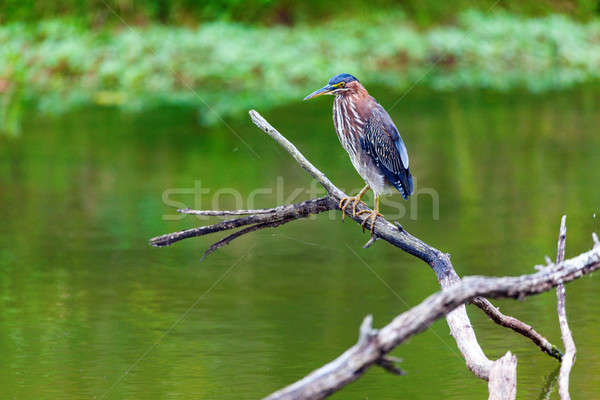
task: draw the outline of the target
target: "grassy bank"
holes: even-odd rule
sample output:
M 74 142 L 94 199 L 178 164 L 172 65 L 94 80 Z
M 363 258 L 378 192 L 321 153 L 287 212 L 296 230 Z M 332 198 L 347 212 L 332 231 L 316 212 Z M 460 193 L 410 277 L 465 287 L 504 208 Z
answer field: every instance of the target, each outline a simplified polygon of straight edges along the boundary
M 540 91 L 563 88 L 600 79 L 600 21 L 578 22 L 561 15 L 527 18 L 504 13 L 487 14 L 469 10 L 459 15 L 453 24 L 421 30 L 415 27 L 401 14 L 374 15 L 357 20 L 345 18 L 315 26 L 298 24 L 292 27 L 252 27 L 237 23 L 216 22 L 203 24 L 197 28 L 179 28 L 153 24 L 145 27 L 91 30 L 73 20 L 54 20 L 33 24 L 13 23 L 0 27 L 0 130 L 17 133 L 23 107 L 32 106 L 43 112 L 57 113 L 92 104 L 119 106 L 125 110 L 140 111 L 167 104 L 197 107 L 205 124 L 240 113 L 251 107 L 264 109 L 300 99 L 335 73 L 350 72 L 366 83 L 378 83 L 402 90 L 415 82 L 439 90 L 449 90 L 466 87 L 506 90 L 517 87 Z

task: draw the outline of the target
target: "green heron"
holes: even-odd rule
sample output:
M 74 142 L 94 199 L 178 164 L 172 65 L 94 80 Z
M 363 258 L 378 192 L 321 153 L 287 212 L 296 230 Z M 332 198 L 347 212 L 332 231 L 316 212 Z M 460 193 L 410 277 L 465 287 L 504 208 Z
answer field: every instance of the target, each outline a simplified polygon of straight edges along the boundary
M 353 215 L 370 214 L 362 223 L 363 231 L 367 221 L 371 220 L 371 233 L 373 232 L 375 219 L 379 216 L 379 199 L 381 195 L 397 189 L 406 200 L 413 190 L 412 178 L 409 169 L 409 160 L 406 147 L 397 129 L 389 115 L 381 105 L 374 99 L 354 76 L 345 73 L 334 76 L 327 85 L 304 98 L 307 100 L 322 95 L 335 95 L 333 106 L 333 120 L 335 129 L 341 144 L 348 153 L 353 166 L 364 180 L 367 185 L 355 196 L 343 198 L 339 203 L 343 219 L 347 206 L 352 203 Z M 356 213 L 356 207 L 370 187 L 375 194 L 375 210 L 363 210 Z

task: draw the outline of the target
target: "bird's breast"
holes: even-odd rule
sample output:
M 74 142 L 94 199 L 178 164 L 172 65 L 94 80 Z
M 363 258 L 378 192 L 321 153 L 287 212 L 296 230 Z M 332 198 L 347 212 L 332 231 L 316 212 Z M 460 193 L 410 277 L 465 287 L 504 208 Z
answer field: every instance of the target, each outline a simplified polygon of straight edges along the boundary
M 385 180 L 383 175 L 376 166 L 372 157 L 363 150 L 361 146 L 361 139 L 364 135 L 364 126 L 365 122 L 358 110 L 357 102 L 350 96 L 337 96 L 333 105 L 333 120 L 336 133 L 343 148 L 346 150 L 353 165 L 356 170 L 366 183 L 370 185 L 375 192 L 379 193 L 383 193 L 385 189 Z
M 340 142 L 344 148 L 349 154 L 351 158 L 359 156 L 360 148 L 360 138 L 363 130 L 364 122 L 357 111 L 355 103 L 350 96 L 337 96 L 333 105 L 333 120 L 335 129 Z

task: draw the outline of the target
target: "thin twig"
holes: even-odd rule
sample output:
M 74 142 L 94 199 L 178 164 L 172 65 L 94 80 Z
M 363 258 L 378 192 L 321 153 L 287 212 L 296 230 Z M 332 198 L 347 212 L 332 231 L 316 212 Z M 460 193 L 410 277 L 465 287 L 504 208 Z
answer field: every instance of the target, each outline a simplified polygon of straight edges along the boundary
M 376 364 L 392 374 L 401 376 L 406 375 L 406 372 L 397 366 L 402 360 L 402 359 L 386 355 L 377 360 Z
M 276 227 L 282 225 L 295 219 L 288 218 L 286 219 L 278 220 L 274 221 L 266 222 L 249 226 L 241 230 L 235 232 L 229 235 L 210 246 L 205 252 L 200 261 L 202 261 L 209 255 L 213 252 L 222 247 L 228 244 L 235 239 L 243 235 L 251 232 L 269 227 Z
M 370 247 L 377 241 L 378 237 L 376 235 L 372 235 L 368 241 L 363 246 L 364 249 L 366 249 Z
M 240 215 L 263 214 L 271 214 L 275 212 L 277 208 L 269 208 L 267 209 L 241 210 L 205 210 L 183 209 L 178 209 L 177 212 L 184 214 L 188 214 L 204 216 L 225 216 Z
M 488 315 L 488 317 L 501 326 L 509 328 L 532 340 L 542 351 L 559 361 L 562 359 L 562 353 L 545 338 L 529 325 L 511 316 L 508 316 L 502 313 L 488 300 L 481 297 L 477 297 L 470 302 L 477 306 Z
M 298 163 L 304 169 L 327 190 L 328 194 L 341 198 L 347 196 L 329 180 L 326 175 L 319 170 L 305 158 L 303 154 L 288 140 L 264 119 L 259 113 L 252 109 L 249 114 L 254 124 L 260 128 L 283 147 Z
M 576 347 L 567 320 L 565 305 L 565 289 L 563 283 L 560 281 L 556 288 L 557 300 L 557 310 L 562 339 L 565 347 L 565 352 L 560 369 L 558 384 L 560 396 L 561 400 L 570 400 L 569 387 L 569 378 L 571 369 L 575 361 L 576 353 Z M 562 263 L 565 257 L 566 235 L 566 215 L 562 215 L 557 247 L 556 265 Z M 597 249 L 599 247 L 593 246 Z

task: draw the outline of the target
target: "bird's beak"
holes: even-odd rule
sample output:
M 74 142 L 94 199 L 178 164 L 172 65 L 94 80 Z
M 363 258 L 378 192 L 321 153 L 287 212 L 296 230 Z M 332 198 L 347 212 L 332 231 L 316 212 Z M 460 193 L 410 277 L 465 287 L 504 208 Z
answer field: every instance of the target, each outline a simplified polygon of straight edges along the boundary
M 322 88 L 315 91 L 304 98 L 303 100 L 308 100 L 312 98 L 327 94 L 330 94 L 331 92 L 334 88 L 330 85 L 327 85 Z

